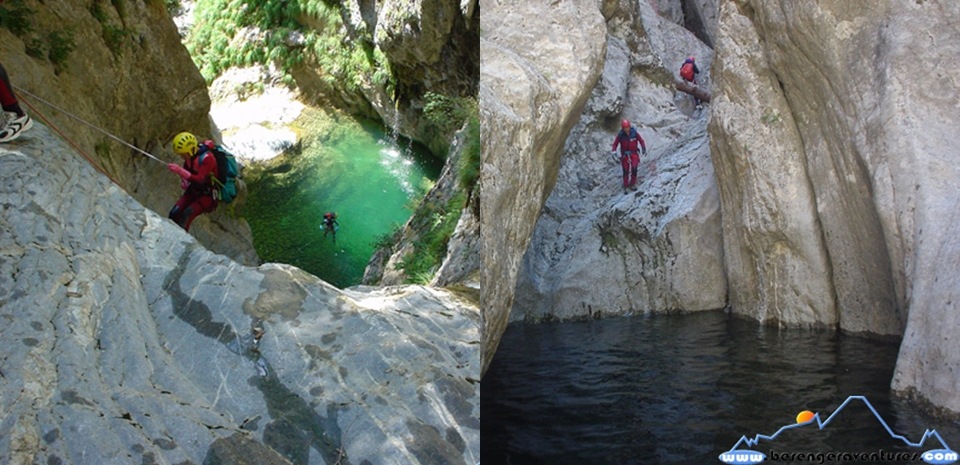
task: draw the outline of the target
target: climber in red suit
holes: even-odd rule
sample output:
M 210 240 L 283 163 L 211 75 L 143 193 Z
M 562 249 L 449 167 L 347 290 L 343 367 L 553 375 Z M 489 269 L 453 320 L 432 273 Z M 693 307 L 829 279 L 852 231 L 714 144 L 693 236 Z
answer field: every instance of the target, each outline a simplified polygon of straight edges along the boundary
M 214 197 L 214 187 L 212 181 L 218 174 L 217 162 L 210 146 L 213 142 L 209 141 L 200 146 L 193 134 L 186 132 L 177 135 L 173 141 L 173 150 L 185 160 L 182 166 L 172 163 L 167 165 L 169 169 L 181 177 L 181 188 L 185 191 L 170 211 L 168 216 L 184 229 L 188 231 L 193 220 L 201 214 L 211 212 L 216 209 L 218 202 Z
M 620 160 L 623 171 L 623 188 L 635 186 L 640 154 L 637 149 L 642 150 L 642 154 L 646 156 L 646 149 L 644 140 L 628 120 L 623 120 L 621 124 L 621 128 L 614 141 L 612 147 L 614 157 L 616 157 L 616 151 L 619 144 L 621 152 Z

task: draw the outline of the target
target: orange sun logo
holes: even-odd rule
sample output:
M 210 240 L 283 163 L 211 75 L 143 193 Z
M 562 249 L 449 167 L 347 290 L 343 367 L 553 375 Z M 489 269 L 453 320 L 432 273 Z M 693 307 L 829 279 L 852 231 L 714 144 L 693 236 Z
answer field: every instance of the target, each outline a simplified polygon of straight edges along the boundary
M 797 423 L 805 423 L 811 421 L 814 417 L 814 413 L 808 410 L 804 410 L 797 415 L 796 420 Z

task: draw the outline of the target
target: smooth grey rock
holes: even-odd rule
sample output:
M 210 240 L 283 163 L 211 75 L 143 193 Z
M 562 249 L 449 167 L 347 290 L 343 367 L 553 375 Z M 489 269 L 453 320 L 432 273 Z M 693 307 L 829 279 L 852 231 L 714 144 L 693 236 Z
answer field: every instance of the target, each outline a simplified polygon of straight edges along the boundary
M 892 254 L 899 254 L 895 238 L 903 234 L 883 218 L 892 215 L 877 202 L 889 189 L 885 165 L 903 154 L 874 146 L 873 139 L 899 132 L 891 127 L 869 123 L 884 98 L 860 85 L 881 77 L 852 71 L 857 68 L 894 66 L 890 53 L 881 48 L 874 60 L 859 52 L 864 44 L 884 39 L 866 31 L 883 27 L 892 11 L 880 7 L 868 15 L 851 17 L 853 10 L 836 2 L 813 6 L 781 5 L 785 8 L 756 8 L 750 18 L 736 8 L 722 8 L 721 40 L 714 72 L 717 82 L 723 82 L 715 96 L 710 130 L 723 201 L 727 267 L 731 282 L 731 303 L 734 311 L 785 324 L 837 325 L 848 331 L 900 335 L 907 305 L 897 289 L 898 278 Z M 815 47 L 817 60 L 833 64 L 811 75 L 807 53 Z M 804 38 L 774 47 L 761 47 L 767 36 Z M 832 24 L 845 34 L 826 36 L 826 24 Z M 881 92 L 887 86 L 875 81 L 873 88 Z
M 562 144 L 601 73 L 604 54 L 604 23 L 596 2 L 576 0 L 556 3 L 540 2 L 493 2 L 485 5 L 481 21 L 480 53 L 481 57 L 480 108 L 482 133 L 481 206 L 481 239 L 483 258 L 481 282 L 482 300 L 483 367 L 487 368 L 507 323 L 520 263 L 541 208 L 555 181 Z M 547 21 L 529 21 L 529 18 L 551 18 Z
M 703 310 L 724 307 L 726 298 L 719 202 L 709 150 L 705 112 L 684 113 L 692 109 L 676 103 L 690 98 L 676 96 L 670 76 L 676 63 L 693 50 L 708 64 L 712 54 L 687 31 L 661 18 L 650 7 L 624 4 L 608 12 L 607 52 L 603 75 L 566 142 L 557 183 L 545 205 L 530 244 L 518 282 L 512 320 L 564 319 L 683 310 Z M 648 154 L 641 157 L 636 190 L 623 191 L 620 163 L 610 157 L 610 147 L 623 119 L 631 120 L 647 144 Z
M 732 309 L 756 318 L 791 324 L 831 325 L 847 331 L 904 336 L 891 387 L 917 396 L 947 410 L 960 413 L 960 397 L 956 390 L 960 352 L 950 340 L 957 321 L 951 309 L 960 296 L 955 276 L 957 222 L 952 220 L 958 203 L 957 164 L 948 162 L 958 143 L 951 123 L 960 120 L 956 72 L 941 65 L 960 45 L 960 35 L 952 25 L 960 16 L 960 6 L 948 2 L 876 2 L 867 10 L 857 3 L 839 2 L 727 2 L 721 5 L 712 116 L 710 130 L 723 207 L 724 234 Z
M 173 223 L 147 209 L 88 167 L 40 123 L 14 143 L 0 146 L 0 226 L 6 233 L 0 236 L 0 316 L 7 327 L 0 335 L 4 352 L 0 390 L 0 462 L 93 464 L 162 463 L 215 463 L 228 457 L 225 446 L 272 452 L 294 463 L 327 464 L 336 462 L 382 464 L 476 463 L 479 459 L 479 310 L 467 300 L 443 290 L 422 287 L 366 288 L 341 291 L 294 267 L 272 264 L 252 268 L 208 251 Z

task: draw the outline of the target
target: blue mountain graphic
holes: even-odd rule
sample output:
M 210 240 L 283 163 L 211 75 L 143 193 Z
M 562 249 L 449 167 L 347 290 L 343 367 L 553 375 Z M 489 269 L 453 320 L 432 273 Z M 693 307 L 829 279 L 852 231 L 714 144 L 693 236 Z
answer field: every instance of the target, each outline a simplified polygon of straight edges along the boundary
M 850 403 L 855 400 L 862 401 L 870 410 L 883 427 L 892 438 L 899 440 L 911 447 L 921 448 L 929 438 L 935 438 L 944 450 L 951 450 L 936 430 L 928 429 L 925 432 L 919 442 L 912 442 L 904 436 L 895 433 L 883 419 L 869 401 L 863 396 L 850 396 L 825 420 L 821 420 L 819 413 L 815 414 L 813 418 L 807 422 L 788 425 L 782 427 L 773 434 L 769 435 L 758 434 L 752 439 L 744 436 L 731 448 L 731 452 L 735 451 L 742 445 L 749 447 L 757 445 L 760 440 L 772 441 L 782 433 L 787 430 L 805 426 L 815 421 L 821 431 L 827 425 Z

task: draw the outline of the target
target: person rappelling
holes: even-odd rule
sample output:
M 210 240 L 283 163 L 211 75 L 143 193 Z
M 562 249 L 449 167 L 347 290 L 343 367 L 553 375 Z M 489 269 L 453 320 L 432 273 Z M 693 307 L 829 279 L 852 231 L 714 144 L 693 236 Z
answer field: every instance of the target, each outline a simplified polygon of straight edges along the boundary
M 181 177 L 181 187 L 184 191 L 167 216 L 188 232 L 193 220 L 201 214 L 211 212 L 217 208 L 218 202 L 214 197 L 214 187 L 212 181 L 218 175 L 218 167 L 215 157 L 209 155 L 210 150 L 207 144 L 200 145 L 194 135 L 188 132 L 183 132 L 176 135 L 172 141 L 173 151 L 183 158 L 183 166 L 172 163 L 168 164 L 168 169 Z
M 234 155 L 223 146 L 216 143 L 212 140 L 206 140 L 201 145 L 191 132 L 181 132 L 175 136 L 172 142 L 173 149 L 184 161 L 182 166 L 172 163 L 168 164 L 168 169 L 181 177 L 181 188 L 185 191 L 168 214 L 169 218 L 188 231 L 193 220 L 201 214 L 214 211 L 220 203 L 231 203 L 241 191 L 238 187 L 241 168 Z
M 621 153 L 619 162 L 620 161 L 623 173 L 623 185 L 624 189 L 634 187 L 636 183 L 640 154 L 637 150 L 642 150 L 642 154 L 646 156 L 646 148 L 645 143 L 636 128 L 632 126 L 629 120 L 624 119 L 621 124 L 621 129 L 618 133 L 612 145 L 612 154 L 615 160 L 618 157 L 616 151 L 619 144 Z

